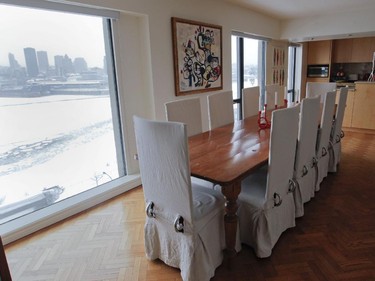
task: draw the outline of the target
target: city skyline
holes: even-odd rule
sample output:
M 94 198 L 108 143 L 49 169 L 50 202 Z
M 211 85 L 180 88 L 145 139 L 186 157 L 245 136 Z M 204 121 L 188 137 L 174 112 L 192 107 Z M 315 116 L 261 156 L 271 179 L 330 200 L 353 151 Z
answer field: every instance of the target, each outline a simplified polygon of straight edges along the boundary
M 30 47 L 40 51 L 47 51 L 50 65 L 56 55 L 68 55 L 73 58 L 84 57 L 89 67 L 103 67 L 103 57 L 105 56 L 102 18 L 93 16 L 87 16 L 58 12 L 47 11 L 28 8 L 22 8 L 0 4 L 0 35 L 2 39 L 0 53 L 0 66 L 9 66 L 8 53 L 13 54 L 20 65 L 26 68 L 26 63 L 23 54 L 25 48 Z M 47 36 L 49 40 L 44 40 Z

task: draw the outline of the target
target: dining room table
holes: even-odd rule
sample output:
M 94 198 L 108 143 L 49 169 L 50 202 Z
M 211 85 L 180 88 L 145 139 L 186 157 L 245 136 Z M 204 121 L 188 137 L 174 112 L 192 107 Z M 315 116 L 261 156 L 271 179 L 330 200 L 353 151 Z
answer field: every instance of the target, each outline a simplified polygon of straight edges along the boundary
M 258 122 L 258 116 L 253 116 L 242 120 L 238 120 L 230 124 L 189 137 L 189 144 L 191 175 L 214 183 L 221 186 L 221 191 L 226 200 L 224 221 L 225 225 L 225 231 L 226 249 L 224 255 L 230 266 L 232 258 L 237 254 L 235 249 L 237 226 L 238 221 L 237 212 L 238 207 L 237 198 L 241 191 L 241 184 L 242 180 L 263 165 L 267 164 L 268 160 L 269 152 L 270 128 L 260 129 Z M 268 119 L 271 120 L 272 109 L 267 112 Z

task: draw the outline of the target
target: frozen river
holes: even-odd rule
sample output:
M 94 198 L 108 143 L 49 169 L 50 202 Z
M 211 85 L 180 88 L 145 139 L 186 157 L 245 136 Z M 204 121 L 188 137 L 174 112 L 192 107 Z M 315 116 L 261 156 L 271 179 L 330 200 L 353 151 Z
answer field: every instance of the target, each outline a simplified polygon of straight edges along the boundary
M 17 201 L 39 193 L 45 188 L 58 185 L 63 187 L 64 191 L 60 198 L 62 199 L 106 182 L 119 176 L 117 162 L 113 130 L 111 109 L 109 96 L 66 96 L 63 95 L 33 98 L 0 98 L 0 200 L 3 199 L 2 205 Z

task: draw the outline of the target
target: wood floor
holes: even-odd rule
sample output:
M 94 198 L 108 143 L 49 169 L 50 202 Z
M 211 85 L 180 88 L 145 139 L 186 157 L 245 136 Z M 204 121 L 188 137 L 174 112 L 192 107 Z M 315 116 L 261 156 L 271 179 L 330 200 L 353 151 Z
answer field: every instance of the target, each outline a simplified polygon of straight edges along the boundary
M 305 215 L 297 220 L 297 226 L 286 231 L 276 245 L 270 258 L 260 259 L 255 257 L 251 248 L 244 246 L 242 251 L 237 255 L 231 272 L 224 266 L 219 267 L 213 280 L 276 280 L 349 280 L 368 281 L 375 280 L 375 133 L 347 132 L 343 142 L 342 160 L 338 172 L 327 177 L 322 184 L 321 189 L 312 200 L 305 205 Z M 137 188 L 90 210 L 19 241 L 6 246 L 6 252 L 11 273 L 14 281 L 31 280 L 62 280 L 77 281 L 86 280 L 90 281 L 99 280 L 181 280 L 178 269 L 171 268 L 158 261 L 148 261 L 145 257 L 143 243 L 144 206 L 142 188 Z

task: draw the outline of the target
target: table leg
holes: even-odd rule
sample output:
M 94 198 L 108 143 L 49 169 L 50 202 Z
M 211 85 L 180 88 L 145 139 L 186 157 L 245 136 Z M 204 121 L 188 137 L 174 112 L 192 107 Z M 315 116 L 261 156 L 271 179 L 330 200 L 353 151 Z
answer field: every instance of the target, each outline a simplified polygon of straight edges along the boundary
M 226 249 L 224 253 L 225 257 L 225 261 L 228 262 L 228 266 L 231 267 L 231 262 L 236 254 L 235 246 L 236 244 L 236 236 L 238 219 L 237 212 L 238 208 L 237 199 L 239 194 L 241 190 L 241 182 L 236 182 L 231 185 L 226 186 L 222 186 L 222 192 L 226 199 L 226 204 L 224 220 L 225 224 L 225 229 Z

